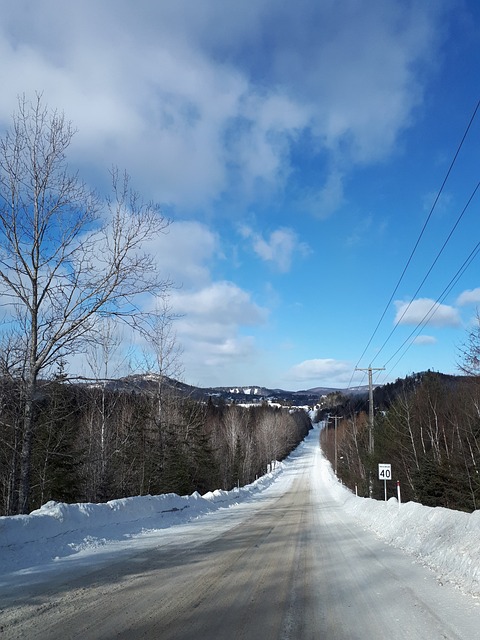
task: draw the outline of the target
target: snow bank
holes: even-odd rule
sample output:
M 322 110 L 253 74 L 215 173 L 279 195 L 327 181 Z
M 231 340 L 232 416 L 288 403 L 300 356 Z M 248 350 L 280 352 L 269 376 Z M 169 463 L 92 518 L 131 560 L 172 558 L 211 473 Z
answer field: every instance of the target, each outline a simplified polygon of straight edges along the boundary
M 252 498 L 272 484 L 281 471 L 282 463 L 276 463 L 272 471 L 249 485 L 229 491 L 218 490 L 201 495 L 197 492 L 189 496 L 179 496 L 173 493 L 154 496 L 150 495 L 113 500 L 105 503 L 86 503 L 68 504 L 51 501 L 27 515 L 0 517 L 0 574 L 61 558 L 89 548 L 94 549 L 112 542 L 124 540 L 148 530 L 161 529 L 187 522 L 204 514 Z
M 407 552 L 439 574 L 440 579 L 447 580 L 476 596 L 480 596 L 480 511 L 466 513 L 439 507 L 427 507 L 411 501 L 400 505 L 396 498 L 391 498 L 386 502 L 356 496 L 349 490 L 338 482 L 329 462 L 321 455 L 320 468 L 321 482 L 329 487 L 332 496 L 351 515 L 365 527 L 373 531 L 386 542 Z
M 164 514 L 179 511 L 192 507 L 201 512 L 210 508 L 208 502 L 200 506 L 196 497 L 193 505 L 191 498 L 178 496 L 174 494 L 167 494 L 156 496 L 145 496 L 115 500 L 100 504 L 88 503 L 68 504 L 51 501 L 29 515 L 23 515 L 0 518 L 0 534 L 1 546 L 19 545 L 42 541 L 66 535 L 79 530 L 87 531 L 93 527 L 96 529 L 108 526 L 132 523 Z

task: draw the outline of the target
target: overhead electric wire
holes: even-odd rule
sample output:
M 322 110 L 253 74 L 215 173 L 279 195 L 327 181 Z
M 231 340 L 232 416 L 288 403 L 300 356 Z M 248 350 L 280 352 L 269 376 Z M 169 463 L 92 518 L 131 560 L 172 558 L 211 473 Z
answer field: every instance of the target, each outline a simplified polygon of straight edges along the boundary
M 416 326 L 400 346 L 386 362 L 384 366 L 388 365 L 401 349 L 409 342 L 409 344 L 403 353 L 386 375 L 384 379 L 388 376 L 401 360 L 414 342 L 409 340 L 416 333 L 418 334 L 434 314 L 438 305 L 442 303 L 463 274 L 480 252 L 480 241 L 479 241 L 462 264 L 448 284 L 433 304 L 420 322 Z
M 454 166 L 478 111 L 480 107 L 480 100 L 478 100 L 466 128 L 445 176 L 418 237 L 398 280 L 390 297 L 373 332 L 355 366 L 349 384 L 350 387 L 356 370 L 358 366 L 371 344 L 382 322 L 399 287 L 410 264 L 432 216 L 441 195 L 452 170 Z
M 451 230 L 422 281 L 415 292 L 410 302 L 406 306 L 402 314 L 395 323 L 390 333 L 380 348 L 371 362 L 373 363 L 378 357 L 380 353 L 381 353 L 391 337 L 411 306 L 413 301 L 423 286 L 452 236 L 477 192 L 480 187 L 480 182 L 478 182 L 464 207 Z

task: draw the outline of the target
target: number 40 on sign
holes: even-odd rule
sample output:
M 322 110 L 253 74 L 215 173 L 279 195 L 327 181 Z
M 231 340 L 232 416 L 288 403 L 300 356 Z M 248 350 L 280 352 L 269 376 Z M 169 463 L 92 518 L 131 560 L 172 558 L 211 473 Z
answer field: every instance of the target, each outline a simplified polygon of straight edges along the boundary
M 391 472 L 391 464 L 378 464 L 378 476 L 380 480 L 391 480 L 392 477 Z
M 391 464 L 378 464 L 378 470 L 379 478 L 380 480 L 384 480 L 384 487 L 385 501 L 387 501 L 387 493 L 386 482 L 387 480 L 391 480 Z

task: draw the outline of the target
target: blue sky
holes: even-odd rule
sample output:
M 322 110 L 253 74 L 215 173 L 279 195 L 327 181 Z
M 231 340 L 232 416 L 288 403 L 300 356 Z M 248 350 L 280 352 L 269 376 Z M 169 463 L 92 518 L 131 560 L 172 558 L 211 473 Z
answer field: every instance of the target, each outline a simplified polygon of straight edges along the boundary
M 480 7 L 476 1 L 304 0 L 282 3 L 276 0 L 81 1 L 1 2 L 0 47 L 0 127 L 8 124 L 19 94 L 41 91 L 47 104 L 64 112 L 78 130 L 68 160 L 98 190 L 106 188 L 111 164 L 128 171 L 136 188 L 148 199 L 155 199 L 174 220 L 168 234 L 151 244 L 161 270 L 180 286 L 172 291 L 171 306 L 181 317 L 174 323 L 178 343 L 183 347 L 183 380 L 200 386 L 257 385 L 295 389 L 365 383 L 365 376 L 354 368 L 385 367 L 376 381 L 389 381 L 426 368 L 456 374 L 459 349 L 475 319 L 480 297 L 479 256 L 455 282 L 456 274 L 480 239 L 479 196 L 475 197 L 438 256 L 479 179 L 480 113 L 476 116 L 403 278 L 399 281 L 479 99 Z M 443 305 L 423 321 L 437 299 Z

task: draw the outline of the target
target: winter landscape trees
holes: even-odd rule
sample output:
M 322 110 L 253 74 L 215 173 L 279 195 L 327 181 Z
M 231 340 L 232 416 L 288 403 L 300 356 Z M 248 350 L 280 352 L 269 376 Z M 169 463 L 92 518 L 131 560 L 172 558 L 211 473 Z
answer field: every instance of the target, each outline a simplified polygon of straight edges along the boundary
M 40 417 L 40 405 L 44 390 L 39 387 L 40 374 L 48 376 L 62 359 L 84 349 L 94 334 L 97 320 L 103 316 L 120 318 L 138 325 L 141 316 L 135 303 L 137 296 L 146 293 L 158 295 L 168 289 L 169 283 L 160 279 L 151 256 L 143 253 L 142 244 L 169 225 L 155 204 L 143 202 L 130 187 L 128 177 L 112 171 L 113 196 L 103 201 L 67 167 L 66 154 L 74 133 L 71 125 L 60 114 L 45 107 L 39 95 L 33 103 L 21 98 L 11 128 L 0 141 L 0 291 L 4 316 L 2 326 L 2 374 L 22 383 L 18 391 L 20 395 L 21 415 L 16 416 L 16 437 L 22 441 L 14 471 L 20 475 L 14 482 L 17 505 L 15 509 L 23 513 L 28 509 L 31 486 L 31 468 L 35 433 Z
M 0 336 L 0 513 L 25 513 L 51 499 L 67 501 L 98 501 L 131 495 L 166 492 L 186 493 L 223 487 L 230 488 L 239 481 L 247 482 L 266 470 L 273 457 L 283 457 L 307 432 L 310 420 L 269 408 L 250 413 L 247 409 L 208 406 L 179 395 L 168 381 L 180 372 L 179 349 L 172 327 L 173 317 L 166 298 L 172 284 L 157 271 L 154 257 L 144 251 L 144 243 L 164 231 L 170 222 L 154 203 L 146 202 L 131 188 L 128 175 L 111 170 L 111 196 L 102 199 L 68 168 L 67 152 L 75 132 L 64 116 L 47 108 L 39 94 L 33 102 L 20 98 L 11 128 L 0 141 L 0 297 L 3 313 Z M 143 334 L 144 353 L 136 356 L 150 376 L 150 387 L 141 389 L 132 383 L 120 388 L 111 383 L 110 361 L 117 345 L 116 328 L 121 321 Z M 84 353 L 95 377 L 88 383 L 80 384 L 67 377 L 68 363 L 77 353 Z M 142 306 L 146 295 L 151 296 L 150 304 Z
M 307 414 L 301 408 L 295 411 L 265 405 L 246 407 L 197 401 L 181 395 L 165 379 L 161 388 L 162 398 L 161 422 L 158 415 L 159 386 L 153 377 L 140 376 L 117 382 L 72 384 L 62 380 L 40 381 L 40 396 L 36 405 L 35 436 L 32 441 L 31 483 L 28 510 L 39 507 L 49 500 L 68 502 L 99 502 L 128 496 L 174 492 L 183 495 L 246 484 L 267 471 L 271 462 L 286 456 L 307 433 L 311 425 Z M 0 456 L 0 515 L 16 513 L 15 493 L 22 421 L 21 383 L 8 378 L 0 380 L 0 415 L 1 421 Z M 104 415 L 98 410 L 104 406 Z
M 156 268 L 154 256 L 144 252 L 144 245 L 171 224 L 154 203 L 146 202 L 131 188 L 128 175 L 111 170 L 111 196 L 102 199 L 68 168 L 67 152 L 75 132 L 62 115 L 47 108 L 39 95 L 33 103 L 21 98 L 11 128 L 0 140 L 0 297 L 2 313 L 0 328 L 0 514 L 25 513 L 48 500 L 95 501 L 149 493 L 204 491 L 247 483 L 266 470 L 271 462 L 285 457 L 307 432 L 311 424 L 306 413 L 262 405 L 254 408 L 201 402 L 180 394 L 171 380 L 181 374 L 180 351 L 173 329 L 173 314 L 167 302 L 171 284 Z M 478 379 L 480 355 L 480 317 L 460 353 L 463 376 L 455 377 L 432 373 L 417 374 L 375 391 L 374 453 L 368 452 L 367 407 L 339 393 L 333 394 L 320 417 L 333 412 L 339 417 L 336 446 L 330 428 L 322 433 L 323 446 L 346 484 L 364 494 L 379 462 L 392 462 L 395 478 L 401 481 L 404 499 L 413 499 L 428 505 L 473 510 L 480 506 L 480 385 Z M 117 385 L 110 364 L 118 342 L 117 328 L 121 322 L 142 333 L 144 352 L 137 355 L 146 376 Z M 93 379 L 81 384 L 68 377 L 68 361 L 81 352 L 91 364 Z M 152 298 L 147 308 L 141 304 L 145 295 Z M 376 498 L 383 496 L 383 487 L 375 487 Z
M 338 423 L 337 442 L 338 476 L 353 490 L 357 490 L 360 495 L 368 495 L 367 480 L 370 474 L 376 479 L 378 463 L 391 463 L 393 477 L 389 487 L 389 496 L 396 496 L 396 480 L 400 481 L 402 500 L 413 500 L 428 506 L 438 506 L 469 511 L 480 509 L 480 382 L 477 376 L 448 376 L 433 372 L 424 372 L 378 389 L 374 393 L 376 413 L 374 426 L 375 436 L 375 449 L 373 455 L 368 454 L 367 416 L 366 407 L 345 403 L 338 412 L 345 417 Z M 332 463 L 334 458 L 332 427 L 322 434 L 323 447 Z M 382 481 L 375 481 L 373 497 L 382 499 L 384 489 Z

